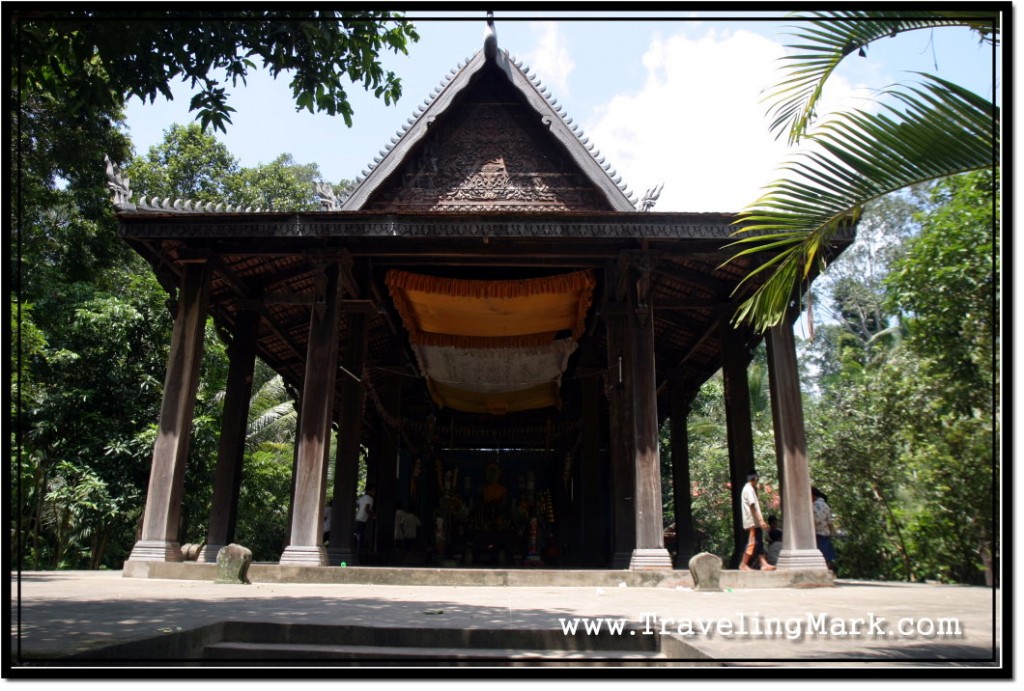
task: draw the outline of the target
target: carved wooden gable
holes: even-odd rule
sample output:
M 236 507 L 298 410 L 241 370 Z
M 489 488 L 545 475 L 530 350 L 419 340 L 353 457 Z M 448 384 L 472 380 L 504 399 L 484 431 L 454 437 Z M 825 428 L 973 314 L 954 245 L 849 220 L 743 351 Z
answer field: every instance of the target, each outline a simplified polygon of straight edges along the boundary
M 614 210 L 605 196 L 586 176 L 563 145 L 552 136 L 548 125 L 498 70 L 488 70 L 481 74 L 458 101 L 454 103 L 432 124 L 426 136 L 367 201 L 363 208 L 369 210 L 405 212 L 546 212 Z

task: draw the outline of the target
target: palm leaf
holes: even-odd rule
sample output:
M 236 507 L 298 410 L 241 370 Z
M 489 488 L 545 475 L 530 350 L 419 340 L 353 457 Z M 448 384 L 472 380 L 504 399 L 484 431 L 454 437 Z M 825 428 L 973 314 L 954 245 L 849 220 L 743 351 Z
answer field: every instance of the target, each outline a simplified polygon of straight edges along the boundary
M 265 441 L 279 441 L 293 434 L 297 416 L 293 403 L 289 400 L 265 410 L 249 422 L 246 435 L 246 448 L 255 449 Z
M 255 448 L 265 441 L 279 441 L 294 436 L 294 429 L 297 417 L 294 405 L 289 396 L 283 378 L 279 375 L 275 375 L 266 381 L 255 391 L 250 400 L 250 416 L 246 436 L 246 444 L 248 448 Z
M 746 276 L 741 284 L 768 270 L 772 275 L 739 308 L 733 321 L 751 321 L 758 330 L 780 322 L 797 285 L 809 279 L 815 269 L 824 269 L 822 251 L 841 227 L 855 220 L 864 204 L 905 187 L 959 173 L 991 167 L 998 162 L 996 121 L 999 113 L 992 103 L 953 83 L 928 75 L 921 75 L 923 82 L 887 92 L 903 109 L 888 104 L 877 114 L 858 110 L 837 114 L 806 137 L 812 146 L 782 166 L 782 177 L 768 186 L 765 195 L 738 215 L 735 223 L 745 225 L 737 234 L 747 235 L 728 246 L 741 248 L 731 259 L 770 251 L 778 253 Z
M 844 58 L 856 51 L 861 52 L 872 42 L 908 31 L 941 27 L 962 26 L 976 31 L 983 40 L 993 41 L 997 35 L 996 15 L 990 12 L 938 11 L 853 11 L 846 10 L 803 14 L 797 18 L 810 20 L 791 34 L 797 42 L 788 46 L 800 52 L 782 58 L 784 75 L 778 84 L 766 94 L 766 99 L 773 102 L 768 112 L 772 119 L 770 130 L 779 136 L 786 131 L 789 143 L 793 144 L 805 136 L 811 125 L 825 84 Z

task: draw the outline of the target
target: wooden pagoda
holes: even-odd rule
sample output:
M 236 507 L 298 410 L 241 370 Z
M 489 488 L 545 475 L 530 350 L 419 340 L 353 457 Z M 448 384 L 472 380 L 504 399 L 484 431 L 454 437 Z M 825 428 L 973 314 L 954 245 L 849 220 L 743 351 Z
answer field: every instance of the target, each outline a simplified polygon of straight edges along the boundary
M 184 474 L 207 315 L 211 315 L 228 347 L 230 367 L 209 525 L 200 561 L 214 561 L 218 550 L 233 541 L 254 359 L 260 357 L 283 377 L 299 408 L 288 544 L 283 547 L 280 564 L 324 566 L 356 561 L 350 536 L 361 449 L 376 492 L 376 536 L 362 563 L 397 564 L 393 534 L 397 503 L 421 517 L 423 550 L 434 564 L 525 565 L 654 569 L 674 567 L 664 541 L 659 428 L 668 423 L 677 528 L 676 567 L 683 569 L 694 552 L 686 426 L 688 410 L 701 385 L 721 367 L 724 375 L 735 521 L 739 522 L 738 490 L 755 465 L 746 370 L 761 335 L 730 325 L 735 308 L 758 284 L 739 282 L 763 257 L 728 261 L 732 213 L 654 213 L 650 197 L 638 202 L 538 80 L 489 36 L 480 52 L 451 72 L 343 200 L 320 187 L 321 212 L 292 213 L 133 198 L 117 167 L 107 164 L 123 238 L 149 262 L 177 306 L 142 533 L 129 561 L 182 561 L 179 530 Z M 766 333 L 785 529 L 780 569 L 826 569 L 815 543 L 792 321 Z M 327 495 L 333 496 L 331 541 L 323 545 L 322 522 Z M 337 430 L 333 487 L 327 488 L 329 447 Z

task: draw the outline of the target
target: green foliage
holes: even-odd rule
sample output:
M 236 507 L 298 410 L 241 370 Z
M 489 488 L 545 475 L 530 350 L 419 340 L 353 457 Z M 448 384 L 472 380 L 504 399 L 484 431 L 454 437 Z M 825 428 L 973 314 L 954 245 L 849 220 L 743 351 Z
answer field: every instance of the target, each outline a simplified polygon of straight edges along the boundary
M 37 8 L 15 15 L 19 60 L 12 87 L 29 92 L 59 95 L 71 116 L 120 110 L 128 97 L 153 102 L 159 94 L 172 99 L 171 82 L 189 82 L 195 90 L 190 105 L 202 127 L 224 130 L 231 121 L 226 86 L 238 86 L 253 70 L 266 69 L 275 77 L 287 72 L 298 109 L 340 115 L 350 127 L 353 113 L 345 83 L 357 84 L 390 104 L 401 96 L 401 79 L 380 66 L 381 52 L 407 53 L 408 42 L 419 40 L 414 27 L 395 13 L 384 11 L 251 10 L 247 9 L 216 10 L 92 9 L 63 8 L 57 11 Z
M 745 277 L 767 276 L 766 280 L 739 308 L 733 320 L 750 323 L 762 331 L 781 321 L 796 289 L 825 267 L 826 250 L 839 229 L 860 217 L 865 204 L 906 187 L 964 172 L 987 169 L 998 162 L 998 110 L 991 102 L 951 82 L 926 74 L 918 75 L 921 81 L 893 86 L 881 93 L 878 113 L 861 110 L 834 113 L 814 123 L 816 106 L 822 90 L 838 63 L 856 50 L 862 51 L 872 42 L 905 31 L 950 25 L 967 27 L 994 44 L 999 34 L 995 16 L 978 13 L 914 13 L 909 17 L 886 10 L 817 12 L 799 18 L 806 22 L 792 47 L 800 52 L 787 57 L 786 76 L 768 95 L 774 100 L 772 130 L 787 131 L 791 143 L 809 144 L 780 169 L 781 177 L 768 185 L 765 194 L 739 214 L 735 222 L 743 225 L 734 258 L 765 252 L 774 254 Z
M 256 68 L 290 75 L 299 107 L 341 115 L 350 124 L 352 112 L 344 86 L 346 78 L 390 102 L 400 96 L 401 81 L 378 64 L 382 51 L 404 52 L 417 33 L 399 16 L 383 11 L 342 12 L 235 10 L 227 12 L 189 10 L 187 16 L 167 9 L 17 9 L 12 22 L 16 62 L 10 72 L 13 218 L 16 230 L 8 267 L 12 274 L 12 411 L 16 423 L 12 435 L 10 526 L 12 555 L 21 568 L 119 568 L 135 542 L 141 522 L 172 325 L 166 294 L 147 265 L 120 239 L 103 166 L 104 153 L 117 163 L 129 160 L 132 146 L 123 129 L 123 104 L 132 96 L 151 101 L 176 79 L 190 80 L 195 92 L 192 105 L 202 125 L 223 129 L 230 120 L 225 83 L 235 84 Z M 269 164 L 246 170 L 213 138 L 195 126 L 171 128 L 163 144 L 130 165 L 134 187 L 151 197 L 187 198 L 294 211 L 315 208 L 312 185 L 320 171 L 284 155 Z M 205 537 L 211 474 L 216 458 L 227 360 L 212 328 L 208 328 L 189 460 L 187 464 L 181 534 L 196 542 Z M 281 472 L 290 472 L 291 456 L 275 452 L 278 465 L 256 463 L 247 474 L 252 484 L 274 494 L 248 503 L 255 524 L 240 519 L 239 532 L 255 542 L 273 532 L 261 518 L 288 506 L 288 486 L 281 487 Z M 287 413 L 281 401 L 280 423 L 264 443 L 288 444 Z M 254 440 L 251 446 L 264 455 L 268 448 Z
M 287 537 L 289 496 L 291 485 L 293 445 L 287 442 L 262 442 L 256 450 L 247 453 L 243 468 L 235 541 L 252 549 L 254 561 L 271 561 L 279 558 Z
M 47 301 L 47 320 L 36 324 L 46 335 L 46 346 L 21 362 L 31 383 L 32 396 L 22 398 L 22 472 L 33 481 L 23 484 L 18 508 L 23 518 L 19 525 L 32 531 L 32 565 L 87 567 L 102 556 L 121 523 L 131 526 L 141 514 L 149 451 L 134 442 L 139 429 L 154 419 L 158 410 L 170 321 L 164 305 L 164 294 L 150 275 L 124 275 L 120 295 L 86 284 L 54 285 L 63 292 Z M 96 535 L 96 549 L 71 552 L 67 541 L 86 534 L 71 529 L 83 523 Z M 55 504 L 77 498 L 83 506 L 64 505 L 58 517 Z M 103 503 L 105 507 L 99 514 L 87 503 Z M 93 487 L 84 494 L 79 493 L 78 484 Z M 132 545 L 110 545 L 120 551 Z M 100 487 L 107 496 L 99 502 Z
M 190 199 L 203 202 L 219 202 L 225 200 L 228 178 L 238 173 L 238 162 L 223 145 L 211 134 L 203 131 L 198 125 L 193 124 L 186 126 L 174 125 L 165 132 L 163 141 L 150 149 L 144 157 L 134 159 L 124 170 L 125 176 L 130 176 L 134 190 L 148 197 L 179 199 Z
M 950 385 L 956 388 L 956 395 L 950 397 L 965 415 L 974 409 L 990 409 L 994 380 L 994 360 L 998 336 L 998 250 L 994 228 L 997 221 L 998 200 L 994 177 L 989 170 L 977 174 L 949 179 L 936 186 L 931 199 L 936 208 L 920 217 L 928 230 L 909 243 L 906 258 L 898 262 L 888 280 L 890 304 L 906 313 L 910 345 L 936 369 L 950 376 Z
M 261 164 L 251 168 L 240 167 L 238 161 L 214 135 L 203 131 L 196 123 L 185 126 L 174 125 L 165 132 L 163 141 L 150 149 L 145 156 L 136 157 L 123 170 L 131 180 L 133 189 L 142 197 L 161 199 L 188 199 L 200 202 L 222 202 L 230 205 L 269 210 L 308 211 L 320 209 L 315 196 L 315 185 L 322 179 L 317 163 L 299 164 L 288 154 L 282 154 L 269 164 Z M 343 181 L 336 187 L 339 194 L 351 186 L 351 182 Z
M 814 305 L 825 317 L 812 342 L 802 344 L 807 363 L 804 406 L 812 481 L 828 495 L 841 535 L 835 542 L 841 574 L 850 578 L 981 583 L 1000 548 L 995 520 L 996 438 L 999 336 L 997 328 L 999 279 L 996 186 L 991 171 L 979 171 L 885 198 L 867 207 L 856 242 L 817 283 Z M 692 506 L 701 548 L 728 558 L 734 549 L 724 397 L 720 375 L 706 382 L 695 400 L 689 422 Z M 764 351 L 757 351 L 749 369 L 755 455 L 765 486 L 761 498 L 765 513 L 771 513 L 776 489 L 769 404 L 764 396 Z
M 930 208 L 916 215 L 921 232 L 905 243 L 905 253 L 892 262 L 889 276 L 881 282 L 885 309 L 902 320 L 906 337 L 890 327 L 893 339 L 870 341 L 871 349 L 849 358 L 849 349 L 836 351 L 839 361 L 819 383 L 821 394 L 808 415 L 808 435 L 815 447 L 812 453 L 814 478 L 822 486 L 843 488 L 832 494 L 832 507 L 846 536 L 836 545 L 844 572 L 860 577 L 979 583 L 984 581 L 984 568 L 998 548 L 994 511 L 996 390 L 998 386 L 997 271 L 994 226 L 995 193 L 991 173 L 981 172 L 946 180 L 934 186 Z

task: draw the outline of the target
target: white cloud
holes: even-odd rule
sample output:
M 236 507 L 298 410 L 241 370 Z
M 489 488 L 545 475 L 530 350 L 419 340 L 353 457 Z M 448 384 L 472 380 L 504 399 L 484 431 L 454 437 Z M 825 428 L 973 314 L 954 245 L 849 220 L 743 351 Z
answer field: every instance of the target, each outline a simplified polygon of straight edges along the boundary
M 779 80 L 778 59 L 784 55 L 783 46 L 749 31 L 717 32 L 712 29 L 696 40 L 681 34 L 663 39 L 656 35 L 643 59 L 646 80 L 639 91 L 619 94 L 598 111 L 585 130 L 638 196 L 648 187 L 664 182 L 664 189 L 656 208 L 660 211 L 738 211 L 759 197 L 762 187 L 775 178 L 776 169 L 788 154 L 784 141 L 778 141 L 768 132 L 767 103 L 763 101 L 763 90 Z M 852 90 L 844 79 L 837 78 L 825 107 L 848 99 Z
M 535 49 L 523 56 L 525 63 L 540 79 L 551 87 L 552 91 L 565 97 L 569 95 L 568 79 L 575 66 L 564 36 L 555 22 L 530 22 L 530 30 L 538 37 Z

